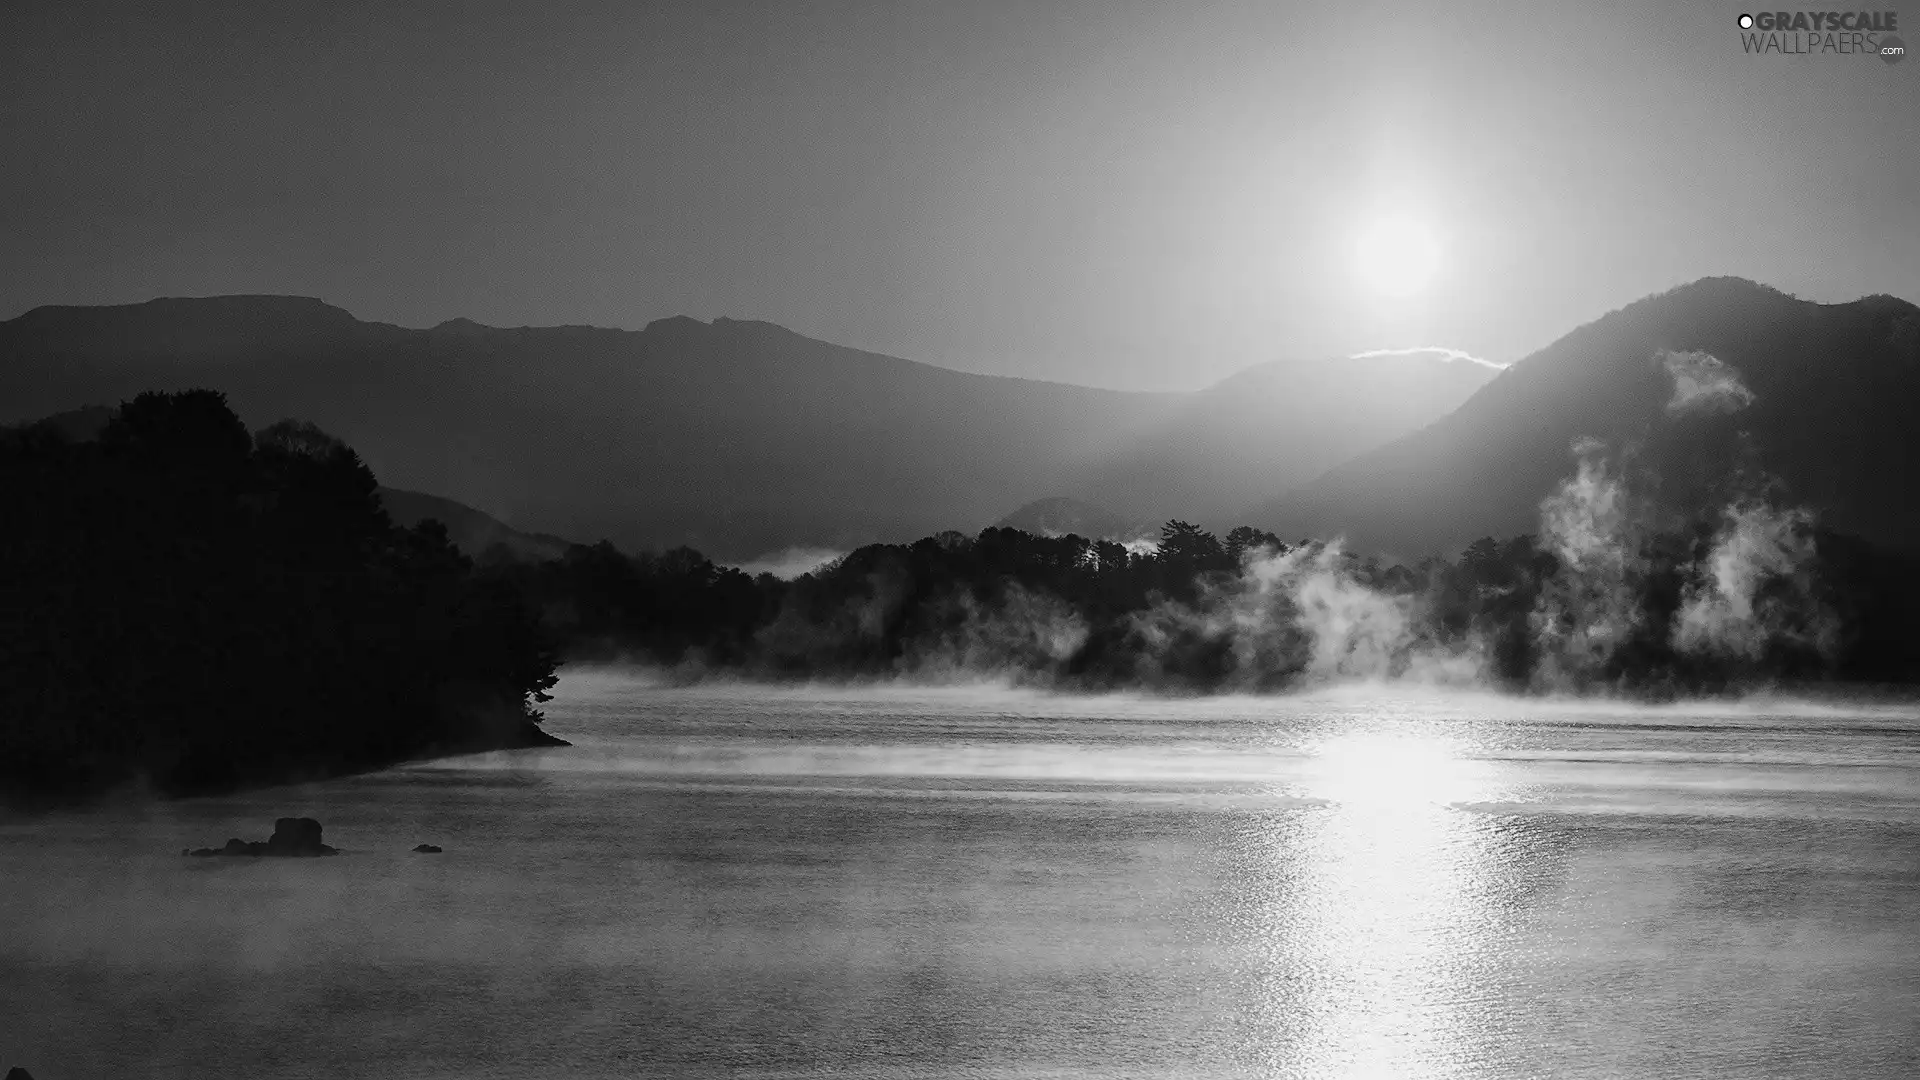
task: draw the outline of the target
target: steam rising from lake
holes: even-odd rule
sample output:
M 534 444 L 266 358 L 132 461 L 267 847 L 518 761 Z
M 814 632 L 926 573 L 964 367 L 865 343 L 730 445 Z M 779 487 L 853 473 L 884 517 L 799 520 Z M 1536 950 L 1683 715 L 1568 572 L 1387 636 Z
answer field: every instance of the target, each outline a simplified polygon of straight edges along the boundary
M 1134 631 L 1148 647 L 1137 672 L 1143 685 L 1155 686 L 1162 658 L 1182 645 L 1183 639 L 1226 643 L 1230 690 L 1275 689 L 1278 679 L 1299 673 L 1308 687 L 1344 681 L 1399 681 L 1470 685 L 1482 683 L 1483 663 L 1476 645 L 1446 647 L 1431 643 L 1421 623 L 1418 596 L 1389 594 L 1361 582 L 1341 542 L 1298 546 L 1285 552 L 1255 551 L 1244 561 L 1242 574 L 1225 585 L 1207 585 L 1196 604 L 1162 603 L 1132 618 Z
M 1530 668 L 1521 680 L 1537 691 L 1604 691 L 1622 649 L 1650 638 L 1684 656 L 1758 667 L 1782 648 L 1832 657 L 1840 634 L 1838 620 L 1819 597 L 1811 512 L 1774 501 L 1766 477 L 1747 477 L 1692 550 L 1681 550 L 1687 527 L 1651 497 L 1659 482 L 1637 458 L 1636 446 L 1583 437 L 1573 445 L 1573 473 L 1541 502 L 1536 546 L 1553 557 L 1525 625 Z M 1337 539 L 1284 550 L 1250 549 L 1233 577 L 1204 579 L 1192 600 L 1164 599 L 1127 617 L 1124 650 L 1134 666 L 1119 682 L 1150 690 L 1184 690 L 1196 669 L 1208 671 L 1209 686 L 1232 691 L 1295 689 L 1352 681 L 1487 687 L 1497 683 L 1490 628 L 1442 632 L 1433 579 L 1423 588 L 1382 589 Z M 1071 605 L 1013 584 L 989 601 L 960 589 L 930 605 L 932 629 L 911 638 L 893 666 L 896 677 L 939 683 L 984 679 L 1069 689 L 1085 684 L 1068 671 L 1095 629 Z M 919 587 L 884 565 L 873 571 L 864 592 L 827 617 L 787 610 L 761 633 L 760 644 L 781 657 L 854 655 L 894 626 Z M 1685 425 L 1708 413 L 1734 414 L 1755 399 L 1732 366 L 1705 352 L 1662 352 L 1653 357 L 1674 383 L 1662 422 Z M 1677 592 L 1670 604 L 1655 597 L 1662 588 Z
M 1706 559 L 1686 588 L 1674 631 L 1676 643 L 1685 651 L 1760 659 L 1771 644 L 1782 641 L 1809 646 L 1830 655 L 1839 635 L 1838 617 L 1818 598 L 1812 571 L 1816 552 L 1810 535 L 1811 515 L 1802 508 L 1779 508 L 1755 501 L 1729 506 Z
M 1533 624 L 1543 657 L 1535 684 L 1557 689 L 1584 685 L 1641 626 L 1645 606 L 1641 601 L 1655 570 L 1649 547 L 1661 515 L 1646 491 L 1635 489 L 1626 466 L 1633 453 L 1590 438 L 1576 442 L 1577 472 L 1543 503 L 1541 535 L 1562 563 L 1536 609 Z M 1817 595 L 1811 511 L 1772 502 L 1766 477 L 1751 477 L 1722 511 L 1710 545 L 1686 567 L 1680 607 L 1666 633 L 1680 653 L 1759 661 L 1773 647 L 1798 644 L 1830 657 L 1838 641 L 1838 619 Z M 1667 412 L 1674 423 L 1703 412 L 1736 413 L 1755 400 L 1735 369 L 1706 352 L 1663 352 L 1656 356 L 1675 382 Z M 1658 478 L 1643 475 L 1640 482 L 1650 487 Z

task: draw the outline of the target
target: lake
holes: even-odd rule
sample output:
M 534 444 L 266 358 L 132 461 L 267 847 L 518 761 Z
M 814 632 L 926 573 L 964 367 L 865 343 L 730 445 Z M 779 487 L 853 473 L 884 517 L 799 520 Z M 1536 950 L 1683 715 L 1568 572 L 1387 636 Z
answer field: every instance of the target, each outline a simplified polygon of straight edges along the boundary
M 26 1065 L 38 1080 L 126 1077 L 1569 1077 L 1909 1077 L 1920 1075 L 1920 714 L 1911 706 L 1722 701 L 1660 708 L 1363 689 L 1274 698 L 1071 697 L 996 688 L 668 688 L 615 671 L 567 675 L 546 725 L 575 747 L 429 762 L 323 783 L 168 804 L 126 799 L 84 812 L 0 821 L 0 1066 Z M 265 837 L 280 815 L 316 816 L 340 857 L 311 860 L 181 859 L 180 848 Z

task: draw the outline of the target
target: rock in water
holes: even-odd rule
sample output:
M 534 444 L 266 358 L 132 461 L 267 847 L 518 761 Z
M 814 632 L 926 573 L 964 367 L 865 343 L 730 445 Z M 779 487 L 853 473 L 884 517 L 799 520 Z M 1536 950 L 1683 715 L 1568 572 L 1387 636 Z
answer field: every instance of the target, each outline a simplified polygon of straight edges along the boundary
M 22 1067 L 15 1066 L 10 1069 L 6 1076 L 5 1080 L 33 1080 L 29 1072 Z
M 417 853 L 441 853 L 443 850 L 440 846 L 426 843 L 423 843 L 418 845 L 412 850 Z
M 275 823 L 275 831 L 267 843 L 269 854 L 281 854 L 296 855 L 332 853 L 332 849 L 321 842 L 322 828 L 317 820 L 310 818 L 278 818 Z
M 322 842 L 322 827 L 317 820 L 309 818 L 278 818 L 273 835 L 266 842 L 250 842 L 231 837 L 222 848 L 200 848 L 182 852 L 196 857 L 226 856 L 271 856 L 294 857 L 327 856 L 337 854 L 337 850 Z

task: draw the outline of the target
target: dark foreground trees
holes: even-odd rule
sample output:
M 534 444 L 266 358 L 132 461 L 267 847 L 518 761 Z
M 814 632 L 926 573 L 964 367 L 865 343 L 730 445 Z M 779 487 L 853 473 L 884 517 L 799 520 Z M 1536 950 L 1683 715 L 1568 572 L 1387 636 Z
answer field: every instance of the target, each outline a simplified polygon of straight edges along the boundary
M 443 751 L 535 744 L 543 740 L 530 707 L 554 681 L 555 658 L 542 628 L 507 584 L 478 573 L 432 522 L 410 531 L 394 528 L 377 499 L 374 477 L 352 450 L 309 425 L 286 421 L 251 436 L 218 393 L 144 394 L 123 406 L 96 440 L 78 442 L 44 426 L 6 433 L 0 445 L 0 704 L 0 789 L 16 794 L 86 792 L 137 781 L 171 792 L 202 791 L 340 772 Z

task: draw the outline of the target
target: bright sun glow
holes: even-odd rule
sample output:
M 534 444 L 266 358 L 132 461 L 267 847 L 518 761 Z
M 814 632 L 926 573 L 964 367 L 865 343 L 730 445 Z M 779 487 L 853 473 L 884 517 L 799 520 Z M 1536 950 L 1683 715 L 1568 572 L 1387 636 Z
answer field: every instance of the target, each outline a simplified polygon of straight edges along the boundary
M 1407 217 L 1388 217 L 1374 221 L 1361 235 L 1357 249 L 1357 269 L 1363 281 L 1376 292 L 1393 297 L 1411 296 L 1425 289 L 1438 269 L 1440 250 L 1435 234 L 1423 222 Z

